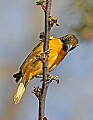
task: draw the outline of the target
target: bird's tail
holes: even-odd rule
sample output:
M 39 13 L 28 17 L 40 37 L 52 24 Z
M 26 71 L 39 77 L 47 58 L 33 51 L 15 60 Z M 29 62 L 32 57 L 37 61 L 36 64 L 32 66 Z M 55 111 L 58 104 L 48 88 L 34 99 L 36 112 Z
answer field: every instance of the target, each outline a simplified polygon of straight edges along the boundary
M 18 87 L 14 96 L 14 100 L 15 104 L 19 103 L 19 102 L 21 99 L 24 93 L 29 82 L 25 80 L 21 80 L 21 81 L 18 86 Z

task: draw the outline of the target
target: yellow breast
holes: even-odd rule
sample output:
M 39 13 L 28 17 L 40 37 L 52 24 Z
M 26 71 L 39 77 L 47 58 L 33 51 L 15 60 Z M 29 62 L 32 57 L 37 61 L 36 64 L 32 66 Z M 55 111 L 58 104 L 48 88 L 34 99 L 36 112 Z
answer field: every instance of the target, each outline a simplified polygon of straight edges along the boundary
M 64 58 L 67 53 L 67 52 L 63 50 L 63 43 L 59 40 L 61 39 L 52 39 L 51 41 L 50 39 L 49 48 L 50 50 L 51 48 L 49 55 L 48 61 L 48 65 L 49 71 L 52 71 L 55 67 L 59 66 L 58 65 Z M 27 79 L 30 79 L 37 75 L 42 74 L 42 62 L 40 60 L 36 62 L 33 64 L 33 61 L 35 61 L 37 55 L 38 57 L 43 51 L 43 43 L 41 43 L 41 44 L 30 56 L 26 62 L 23 66 L 22 71 L 22 73 L 26 73 L 27 75 Z

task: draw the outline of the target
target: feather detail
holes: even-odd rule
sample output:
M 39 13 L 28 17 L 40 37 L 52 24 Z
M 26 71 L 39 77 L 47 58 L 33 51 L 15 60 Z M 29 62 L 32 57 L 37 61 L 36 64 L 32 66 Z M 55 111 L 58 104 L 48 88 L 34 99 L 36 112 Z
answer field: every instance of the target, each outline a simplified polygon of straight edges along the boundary
M 24 93 L 26 88 L 25 87 L 23 83 L 21 82 L 20 82 L 17 90 L 15 94 L 14 99 L 15 104 L 17 104 L 21 99 Z
M 12 76 L 15 78 L 16 78 L 16 82 L 18 82 L 22 76 L 22 71 L 21 73 L 20 71 Z

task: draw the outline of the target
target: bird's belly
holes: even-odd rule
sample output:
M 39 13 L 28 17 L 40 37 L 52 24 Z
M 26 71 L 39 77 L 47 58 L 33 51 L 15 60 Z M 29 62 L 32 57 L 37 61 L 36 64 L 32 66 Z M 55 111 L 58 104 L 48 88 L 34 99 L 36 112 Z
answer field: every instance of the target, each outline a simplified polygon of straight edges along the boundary
M 63 50 L 63 47 L 60 41 L 58 40 L 51 40 L 49 46 L 50 50 L 51 49 L 49 54 L 47 55 L 49 55 L 48 62 L 48 67 L 49 71 L 51 71 L 57 67 L 59 63 L 63 60 L 67 53 L 67 52 Z M 27 64 L 28 65 L 24 65 L 24 67 L 23 71 L 26 72 L 24 71 L 29 71 L 29 75 L 28 73 L 29 79 L 31 79 L 37 75 L 43 74 L 42 73 L 42 62 L 39 60 L 34 63 L 33 62 L 36 58 L 36 56 L 39 56 L 43 51 L 43 43 L 30 57 L 30 59 Z
M 51 71 L 56 68 L 59 64 L 64 58 L 67 53 L 66 53 L 62 51 L 61 50 L 60 54 L 52 56 L 54 55 L 51 55 L 48 59 L 48 67 L 49 71 Z M 32 65 L 32 69 L 31 72 L 33 75 L 34 76 L 42 74 L 42 62 L 41 61 L 37 61 L 34 65 L 34 68 Z

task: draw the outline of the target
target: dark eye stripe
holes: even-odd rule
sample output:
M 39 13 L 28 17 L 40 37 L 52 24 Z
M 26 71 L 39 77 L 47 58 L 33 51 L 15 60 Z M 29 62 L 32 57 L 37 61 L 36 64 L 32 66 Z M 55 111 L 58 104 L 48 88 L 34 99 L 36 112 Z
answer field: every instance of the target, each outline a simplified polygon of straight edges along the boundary
M 68 47 L 65 45 L 63 45 L 63 50 L 66 51 L 67 51 Z

